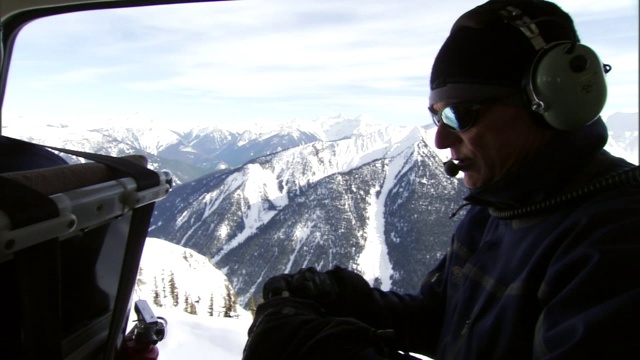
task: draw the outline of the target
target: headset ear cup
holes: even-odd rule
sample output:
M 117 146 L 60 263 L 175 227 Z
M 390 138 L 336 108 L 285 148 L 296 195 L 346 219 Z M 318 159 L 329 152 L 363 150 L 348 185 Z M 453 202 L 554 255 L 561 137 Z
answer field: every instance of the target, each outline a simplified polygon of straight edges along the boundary
M 540 113 L 549 124 L 555 128 L 563 130 L 575 130 L 592 122 L 599 116 L 606 102 L 607 92 L 604 67 L 597 55 L 591 48 L 582 44 L 569 42 L 561 42 L 548 45 L 537 56 L 532 65 L 526 90 L 531 100 L 532 109 Z

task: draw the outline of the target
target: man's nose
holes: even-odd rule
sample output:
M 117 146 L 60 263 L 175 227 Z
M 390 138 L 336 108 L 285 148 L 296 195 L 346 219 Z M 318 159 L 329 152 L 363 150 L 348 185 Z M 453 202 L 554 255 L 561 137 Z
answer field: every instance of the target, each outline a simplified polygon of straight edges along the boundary
M 440 149 L 444 149 L 452 147 L 455 144 L 456 140 L 459 136 L 456 132 L 452 130 L 444 123 L 440 123 L 436 131 L 435 138 L 435 144 L 436 148 Z

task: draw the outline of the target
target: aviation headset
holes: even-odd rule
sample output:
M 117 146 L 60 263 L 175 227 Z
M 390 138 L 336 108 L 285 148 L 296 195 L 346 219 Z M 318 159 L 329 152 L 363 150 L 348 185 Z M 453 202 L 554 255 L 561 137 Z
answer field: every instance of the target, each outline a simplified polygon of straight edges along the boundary
M 529 40 L 537 53 L 523 80 L 523 87 L 533 111 L 542 115 L 546 122 L 555 128 L 563 130 L 575 130 L 592 122 L 597 118 L 605 105 L 607 94 L 607 88 L 604 75 L 609 72 L 611 67 L 601 62 L 594 50 L 589 47 L 578 42 L 577 38 L 572 41 L 560 41 L 548 43 L 543 39 L 536 23 L 541 19 L 533 20 L 517 8 L 513 6 L 502 6 L 494 8 L 504 21 L 518 28 Z M 554 20 L 552 17 L 544 20 Z

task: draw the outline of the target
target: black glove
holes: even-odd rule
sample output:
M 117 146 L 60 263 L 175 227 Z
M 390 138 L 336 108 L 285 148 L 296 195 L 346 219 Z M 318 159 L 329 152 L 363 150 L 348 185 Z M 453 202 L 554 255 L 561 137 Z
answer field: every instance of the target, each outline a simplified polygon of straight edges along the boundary
M 266 301 L 257 307 L 255 318 L 248 331 L 248 339 L 243 352 L 243 360 L 300 360 L 319 360 L 392 359 L 395 352 L 390 350 L 387 346 L 389 338 L 393 339 L 392 330 L 378 331 L 363 323 L 351 318 L 328 317 L 325 311 L 317 304 L 310 301 L 289 297 L 277 297 Z
M 377 293 L 361 275 L 337 266 L 325 272 L 320 272 L 312 267 L 306 268 L 292 274 L 282 274 L 268 279 L 263 286 L 263 297 L 265 301 L 279 297 L 291 297 L 316 302 L 329 316 L 346 317 L 353 317 L 370 325 L 377 328 L 389 328 L 391 323 L 380 309 Z
M 263 287 L 263 298 L 265 301 L 276 297 L 286 297 L 288 296 L 323 303 L 334 301 L 339 290 L 331 277 L 325 273 L 317 271 L 315 267 L 309 267 L 300 270 L 293 274 L 283 274 L 272 277 L 266 281 Z

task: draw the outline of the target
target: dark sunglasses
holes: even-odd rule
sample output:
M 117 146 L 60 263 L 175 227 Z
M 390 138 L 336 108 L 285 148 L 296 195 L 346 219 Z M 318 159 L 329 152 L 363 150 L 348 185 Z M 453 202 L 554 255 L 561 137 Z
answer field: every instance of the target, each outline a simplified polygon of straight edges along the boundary
M 480 100 L 468 101 L 451 104 L 447 106 L 439 112 L 434 109 L 432 104 L 429 109 L 432 115 L 432 119 L 437 128 L 442 122 L 449 127 L 452 131 L 461 132 L 468 130 L 475 124 L 480 116 L 480 113 L 482 109 L 496 104 L 501 102 L 505 99 L 510 98 L 518 93 L 511 92 L 511 93 Z

